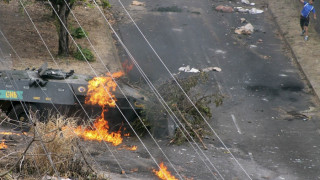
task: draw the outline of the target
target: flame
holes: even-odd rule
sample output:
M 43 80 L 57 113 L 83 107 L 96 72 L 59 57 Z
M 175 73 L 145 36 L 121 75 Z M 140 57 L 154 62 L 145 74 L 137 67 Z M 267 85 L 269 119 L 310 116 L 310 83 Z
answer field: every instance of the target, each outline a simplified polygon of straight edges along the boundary
M 111 78 L 119 78 L 125 74 L 121 71 L 115 73 L 111 74 L 107 74 L 107 76 L 103 77 L 96 77 L 88 82 L 88 90 L 86 99 L 85 103 L 92 105 L 98 105 L 102 107 L 102 112 L 100 116 L 95 120 L 93 128 L 94 129 L 84 128 L 80 126 L 73 131 L 79 136 L 86 140 L 91 140 L 104 141 L 109 142 L 116 146 L 122 143 L 123 139 L 122 139 L 120 130 L 117 132 L 109 132 L 109 127 L 108 122 L 103 115 L 108 111 L 106 107 L 115 107 L 116 103 L 116 99 L 112 92 L 116 91 L 117 84 Z
M 112 143 L 115 147 L 116 146 L 122 143 L 123 140 L 121 136 L 121 132 L 120 131 L 116 132 L 111 132 L 110 134 L 109 129 L 108 123 L 104 118 L 104 112 L 108 111 L 106 110 L 104 110 L 101 115 L 101 117 L 97 118 L 95 122 L 94 123 L 94 129 L 85 129 L 80 126 L 75 129 L 75 133 L 86 140 L 91 140 L 104 141 Z
M 5 143 L 5 141 L 3 139 L 1 144 L 0 142 L 0 149 L 4 149 L 8 147 Z
M 85 102 L 86 104 L 95 105 L 99 104 L 98 105 L 104 108 L 105 107 L 115 107 L 115 100 L 116 100 L 115 96 L 110 92 L 114 92 L 116 90 L 117 84 L 112 80 L 112 76 L 114 78 L 118 78 L 124 75 L 125 74 L 121 71 L 117 72 L 112 74 L 113 75 L 108 74 L 104 77 L 96 77 L 89 81 L 88 88 L 87 97 Z
M 133 146 L 130 148 L 129 149 L 129 150 L 134 151 L 138 150 L 137 149 L 137 146 L 133 145 L 135 146 Z
M 126 73 L 130 72 L 133 68 L 133 64 L 131 62 L 130 64 L 128 60 L 126 60 L 122 63 L 122 67 Z
M 20 136 L 20 134 L 19 133 L 7 132 L 0 132 L 0 135 L 16 135 Z M 25 134 L 24 132 L 23 134 Z
M 121 146 L 123 147 L 118 148 L 118 150 L 124 149 L 128 150 L 135 151 L 137 150 L 137 146 L 133 145 L 134 146 L 129 147 L 125 145 Z
M 129 137 L 130 135 L 130 133 L 128 133 L 124 134 L 125 137 Z
M 167 168 L 162 161 L 160 164 L 160 170 L 158 171 L 154 169 L 153 170 L 153 171 L 160 179 L 165 180 L 177 180 L 167 169 Z

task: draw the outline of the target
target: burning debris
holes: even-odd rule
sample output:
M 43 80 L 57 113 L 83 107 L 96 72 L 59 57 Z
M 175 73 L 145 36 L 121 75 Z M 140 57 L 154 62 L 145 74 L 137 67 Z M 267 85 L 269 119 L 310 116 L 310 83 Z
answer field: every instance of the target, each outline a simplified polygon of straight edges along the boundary
M 122 68 L 124 69 L 125 73 L 126 73 L 130 72 L 133 68 L 134 65 L 127 60 L 125 60 L 122 64 Z
M 20 133 L 8 132 L 0 132 L 0 135 L 15 135 L 20 136 L 21 134 Z M 25 135 L 28 133 L 24 132 L 22 133 Z
M 153 170 L 153 171 L 160 179 L 165 180 L 177 180 L 177 178 L 176 178 L 168 171 L 166 166 L 165 166 L 163 162 L 161 163 L 160 164 L 160 169 L 158 171 L 154 169 Z
M 111 143 L 115 146 L 116 146 L 122 143 L 123 139 L 122 139 L 120 130 L 116 132 L 111 132 L 110 134 L 109 129 L 108 122 L 104 119 L 104 115 L 103 115 L 106 110 L 104 110 L 101 115 L 101 117 L 94 122 L 94 129 L 81 128 L 83 127 L 79 126 L 76 130 L 75 128 L 75 133 L 79 136 L 86 140 L 93 140 L 110 142 Z
M 122 140 L 120 129 L 116 132 L 109 132 L 109 127 L 108 122 L 105 118 L 105 113 L 108 112 L 108 107 L 116 107 L 116 102 L 115 104 L 116 99 L 112 92 L 116 91 L 117 84 L 111 78 L 119 78 L 125 74 L 121 71 L 112 74 L 108 74 L 104 77 L 96 77 L 90 81 L 89 81 L 87 97 L 85 103 L 92 105 L 98 105 L 102 108 L 102 112 L 100 116 L 96 120 L 92 129 L 84 128 L 80 126 L 73 131 L 79 136 L 86 140 L 91 140 L 104 141 L 109 142 L 116 146 L 122 143 L 123 139 Z
M 1 140 L 0 146 L 0 150 L 3 149 L 5 149 L 9 147 L 5 144 L 5 140 Z
M 125 145 L 121 146 L 123 147 L 118 148 L 118 150 L 124 149 L 132 151 L 136 151 L 137 150 L 137 146 L 135 146 L 135 145 L 130 147 Z

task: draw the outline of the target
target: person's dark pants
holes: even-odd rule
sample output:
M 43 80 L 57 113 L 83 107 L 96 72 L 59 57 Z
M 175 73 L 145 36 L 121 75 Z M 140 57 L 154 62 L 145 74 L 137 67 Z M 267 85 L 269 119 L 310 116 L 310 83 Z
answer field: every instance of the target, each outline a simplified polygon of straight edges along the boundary
M 302 29 L 303 30 L 304 30 L 304 26 L 308 26 L 309 24 L 309 16 L 307 17 L 300 16 L 300 25 Z

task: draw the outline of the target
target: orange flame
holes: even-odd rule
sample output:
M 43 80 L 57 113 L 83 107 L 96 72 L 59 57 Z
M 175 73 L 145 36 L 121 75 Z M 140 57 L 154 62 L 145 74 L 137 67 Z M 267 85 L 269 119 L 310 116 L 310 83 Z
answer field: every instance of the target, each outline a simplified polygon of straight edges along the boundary
M 116 132 L 109 132 L 109 127 L 108 122 L 105 118 L 103 114 L 107 112 L 107 107 L 115 107 L 116 97 L 110 92 L 115 92 L 117 85 L 111 78 L 119 78 L 125 74 L 121 71 L 115 73 L 111 74 L 107 74 L 107 76 L 103 77 L 96 77 L 89 82 L 87 95 L 85 103 L 92 105 L 98 105 L 102 107 L 102 111 L 101 116 L 96 119 L 94 123 L 94 129 L 90 129 L 79 126 L 74 130 L 77 135 L 87 140 L 91 140 L 104 141 L 109 142 L 116 146 L 122 143 L 123 139 L 122 139 L 120 131 Z
M 160 170 L 158 171 L 154 169 L 153 170 L 153 171 L 160 179 L 165 180 L 177 180 L 167 169 L 167 168 L 163 163 L 162 161 L 160 164 Z
M 122 63 L 122 67 L 126 73 L 130 72 L 133 68 L 133 64 L 131 63 L 127 60 L 126 60 Z
M 102 107 L 106 107 L 107 106 L 111 107 L 115 107 L 115 96 L 110 92 L 114 92 L 116 90 L 117 84 L 112 80 L 112 76 L 114 78 L 118 78 L 124 75 L 125 74 L 121 71 L 117 72 L 112 74 L 113 75 L 107 74 L 107 76 L 105 77 L 96 77 L 89 81 L 88 88 L 87 97 L 85 103 L 88 104 L 93 105 L 97 105 L 97 104 Z
M 20 136 L 20 134 L 11 132 L 0 132 L 0 135 L 16 135 Z
M 134 146 L 129 147 L 125 145 L 121 146 L 123 147 L 118 148 L 118 150 L 124 149 L 128 150 L 135 151 L 137 150 L 137 146 L 134 145 Z
M 0 149 L 4 149 L 8 147 L 5 143 L 5 141 L 3 139 L 1 144 L 0 142 Z
M 121 132 L 120 131 L 116 132 L 111 132 L 110 134 L 109 129 L 108 123 L 104 118 L 104 112 L 106 111 L 105 109 L 102 113 L 100 118 L 99 119 L 98 117 L 94 123 L 94 127 L 95 127 L 93 130 L 89 129 L 83 129 L 80 125 L 76 130 L 75 128 L 75 133 L 86 140 L 91 140 L 104 141 L 112 143 L 115 147 L 116 146 L 122 143 L 123 140 L 121 136 Z

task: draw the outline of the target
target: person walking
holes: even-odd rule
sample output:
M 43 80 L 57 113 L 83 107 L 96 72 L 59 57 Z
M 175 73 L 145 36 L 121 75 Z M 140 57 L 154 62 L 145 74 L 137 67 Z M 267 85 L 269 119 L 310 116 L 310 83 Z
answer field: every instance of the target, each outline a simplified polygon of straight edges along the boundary
M 313 18 L 316 19 L 315 9 L 313 5 L 314 1 L 315 0 L 309 0 L 309 2 L 303 1 L 305 0 L 300 0 L 300 2 L 304 4 L 304 6 L 301 12 L 300 21 L 300 25 L 302 29 L 302 31 L 301 36 L 305 35 L 305 41 L 309 40 L 308 39 L 308 31 L 309 19 L 309 15 L 312 10 L 313 14 Z

